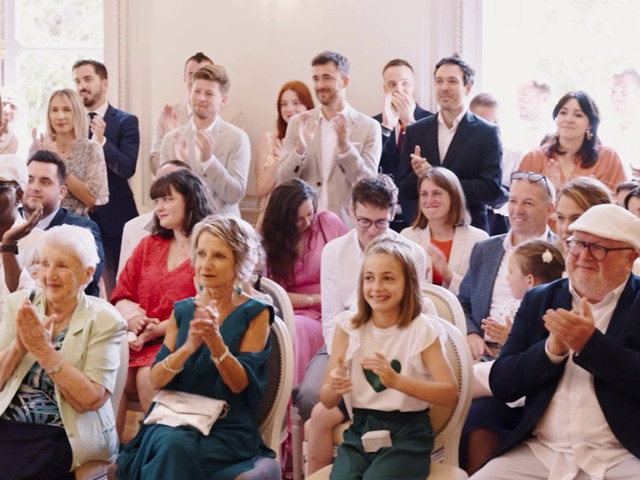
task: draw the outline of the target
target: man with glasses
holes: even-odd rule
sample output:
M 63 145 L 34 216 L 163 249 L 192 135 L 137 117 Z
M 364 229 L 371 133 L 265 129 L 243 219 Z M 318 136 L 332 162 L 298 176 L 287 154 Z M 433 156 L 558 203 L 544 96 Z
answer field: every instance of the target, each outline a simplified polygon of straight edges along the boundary
M 461 284 L 458 296 L 466 316 L 467 324 L 467 339 L 474 359 L 479 360 L 485 355 L 493 356 L 499 347 L 493 339 L 485 335 L 481 327 L 484 319 L 490 318 L 504 324 L 504 307 L 514 303 L 514 298 L 507 283 L 508 263 L 508 253 L 524 241 L 536 238 L 547 240 L 555 238 L 547 226 L 554 209 L 554 192 L 545 176 L 538 173 L 517 171 L 512 174 L 508 204 L 509 218 L 511 229 L 507 234 L 495 236 L 477 243 L 472 250 L 469 268 Z
M 528 291 L 517 314 L 510 336 L 492 369 L 490 383 L 493 394 L 505 402 L 526 396 L 523 419 L 506 440 L 500 455 L 475 474 L 471 479 L 556 478 L 578 479 L 587 478 L 626 479 L 637 478 L 640 471 L 640 438 L 637 430 L 640 423 L 640 314 L 640 279 L 630 272 L 640 249 L 640 220 L 617 205 L 605 204 L 592 207 L 568 227 L 574 235 L 568 239 L 569 253 L 566 264 L 568 277 Z
M 35 288 L 35 283 L 29 274 L 28 269 L 36 259 L 40 240 L 43 234 L 41 230 L 34 228 L 42 213 L 42 207 L 37 211 L 26 221 L 22 219 L 19 209 L 23 194 L 23 189 L 27 182 L 28 174 L 25 162 L 16 155 L 0 155 L 0 300 L 0 322 L 2 318 L 2 304 L 6 295 L 19 289 Z
M 358 279 L 366 247 L 375 238 L 385 233 L 393 238 L 401 236 L 388 227 L 396 212 L 398 189 L 389 175 L 379 174 L 375 177 L 362 179 L 353 186 L 349 211 L 355 227 L 345 235 L 329 242 L 323 249 L 321 263 L 321 283 L 322 325 L 325 344 L 309 363 L 303 381 L 299 386 L 296 403 L 303 421 L 309 419 L 312 409 L 318 402 L 318 394 L 328 361 L 337 315 L 345 311 L 357 309 L 357 291 Z M 309 439 L 310 466 L 313 470 L 330 462 L 332 447 L 330 433 L 333 426 L 342 422 L 346 411 L 336 408 L 328 410 L 322 406 L 322 421 L 315 421 L 316 412 L 312 418 L 312 436 L 318 434 L 319 423 L 324 426 L 323 430 L 329 432 L 329 444 L 312 444 L 314 439 Z M 426 276 L 426 259 L 424 250 L 419 245 L 409 241 L 414 251 L 413 255 L 418 273 L 423 281 Z

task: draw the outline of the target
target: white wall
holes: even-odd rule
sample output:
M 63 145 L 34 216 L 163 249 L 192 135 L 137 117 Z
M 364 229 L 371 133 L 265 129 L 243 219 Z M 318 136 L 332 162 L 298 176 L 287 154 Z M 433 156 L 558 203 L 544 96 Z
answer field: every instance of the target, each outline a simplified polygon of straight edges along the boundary
M 181 75 L 185 59 L 200 50 L 228 69 L 231 81 L 230 102 L 243 109 L 246 129 L 254 146 L 262 132 L 273 128 L 276 117 L 275 100 L 280 86 L 288 80 L 299 79 L 310 85 L 310 59 L 322 50 L 336 50 L 351 61 L 352 74 L 347 96 L 353 107 L 372 116 L 382 110 L 381 68 L 390 58 L 403 57 L 414 65 L 418 82 L 418 102 L 426 108 L 433 108 L 430 79 L 433 66 L 440 57 L 452 53 L 458 48 L 457 18 L 461 0 L 397 0 L 393 3 L 386 0 L 138 0 L 124 3 L 126 18 L 125 54 L 126 58 L 125 96 L 120 100 L 123 107 L 139 116 L 141 132 L 141 149 L 135 187 L 139 202 L 145 198 L 151 179 L 147 161 L 152 129 L 163 105 L 181 100 L 186 94 Z M 253 179 L 251 174 L 248 195 L 253 193 Z

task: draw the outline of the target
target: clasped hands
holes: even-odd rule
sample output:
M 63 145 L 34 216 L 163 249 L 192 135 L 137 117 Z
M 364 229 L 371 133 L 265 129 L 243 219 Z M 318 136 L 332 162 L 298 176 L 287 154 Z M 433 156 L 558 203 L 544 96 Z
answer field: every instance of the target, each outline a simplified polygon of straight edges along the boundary
M 219 327 L 219 314 L 217 308 L 216 301 L 212 300 L 208 303 L 201 298 L 197 298 L 195 304 L 194 316 L 189 325 L 187 340 L 185 344 L 192 353 L 204 342 L 207 346 L 213 356 L 218 357 L 225 352 L 226 346 L 220 334 Z
M 16 317 L 16 336 L 15 338 L 16 346 L 21 353 L 32 352 L 37 359 L 42 355 L 53 348 L 50 329 L 53 322 L 57 316 L 55 314 L 48 317 L 41 323 L 34 307 L 29 300 L 25 300 L 18 310 Z
M 595 330 L 595 323 L 590 306 L 586 298 L 581 298 L 578 308 L 570 311 L 565 309 L 547 310 L 542 318 L 546 329 L 550 332 L 547 342 L 547 347 L 552 354 L 561 356 L 568 354 L 570 350 L 577 353 L 581 352 Z
M 393 131 L 400 120 L 405 126 L 411 124 L 414 120 L 415 101 L 411 96 L 406 93 L 397 91 L 399 92 L 389 92 L 385 94 L 385 100 L 382 113 L 382 124 Z

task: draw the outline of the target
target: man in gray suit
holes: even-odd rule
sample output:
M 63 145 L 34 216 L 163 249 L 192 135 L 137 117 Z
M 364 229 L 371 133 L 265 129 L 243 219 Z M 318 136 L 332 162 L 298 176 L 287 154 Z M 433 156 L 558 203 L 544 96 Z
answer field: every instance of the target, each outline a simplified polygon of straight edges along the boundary
M 228 76 L 223 66 L 206 64 L 194 72 L 190 100 L 193 115 L 187 123 L 166 134 L 162 142 L 161 153 L 161 164 L 173 159 L 178 159 L 188 164 L 194 172 L 200 173 L 212 194 L 213 204 L 215 213 L 230 213 L 240 216 L 239 203 L 245 194 L 250 162 L 250 146 L 247 134 L 237 127 L 226 122 L 219 117 L 220 110 L 226 101 L 230 83 Z
M 318 191 L 318 211 L 329 210 L 337 214 L 349 228 L 355 224 L 349 214 L 349 205 L 353 185 L 362 179 L 376 175 L 381 154 L 381 135 L 380 124 L 368 116 L 353 109 L 346 100 L 346 90 L 350 81 L 350 64 L 346 58 L 336 52 L 326 51 L 317 55 L 311 62 L 313 83 L 316 96 L 321 106 L 292 117 L 289 123 L 283 145 L 283 157 L 277 171 L 277 184 L 294 177 L 302 178 Z
M 548 227 L 549 220 L 554 210 L 554 189 L 543 174 L 517 171 L 512 174 L 512 182 L 509 195 L 509 218 L 511 229 L 507 234 L 495 236 L 476 243 L 472 251 L 469 268 L 460 286 L 458 297 L 465 313 L 467 326 L 467 339 L 474 359 L 479 361 L 484 354 L 492 355 L 489 346 L 493 346 L 490 338 L 486 336 L 482 328 L 483 323 L 490 322 L 504 323 L 504 307 L 514 300 L 507 283 L 508 263 L 508 253 L 521 243 L 534 238 L 549 240 L 555 237 Z

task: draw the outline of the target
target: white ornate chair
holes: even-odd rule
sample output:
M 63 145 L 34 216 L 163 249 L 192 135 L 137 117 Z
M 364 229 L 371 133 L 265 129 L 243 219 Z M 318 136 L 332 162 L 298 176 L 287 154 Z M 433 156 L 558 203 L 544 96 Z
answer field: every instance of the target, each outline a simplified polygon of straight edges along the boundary
M 272 280 L 261 276 L 256 276 L 252 281 L 253 287 L 260 292 L 267 294 L 271 298 L 271 302 L 275 310 L 275 314 L 283 320 L 286 326 L 292 340 L 293 341 L 295 333 L 295 317 L 293 308 L 290 300 L 285 290 L 279 284 Z
M 461 305 L 455 294 L 443 287 L 437 285 L 425 283 L 421 283 L 421 289 L 423 297 L 429 299 L 434 305 L 437 311 L 438 316 L 454 324 L 460 331 L 465 338 L 467 331 L 466 323 L 466 319 Z
M 461 432 L 472 398 L 473 372 L 471 355 L 464 335 L 452 324 L 447 321 L 439 319 L 437 321 L 446 334 L 444 344 L 446 356 L 451 366 L 458 385 L 459 401 L 454 407 L 432 406 L 429 413 L 432 426 L 436 435 L 434 449 L 435 455 L 432 455 L 431 470 L 427 480 L 463 480 L 468 478 L 467 473 L 458 467 L 458 451 Z M 307 478 L 307 480 L 327 480 L 331 471 L 331 466 L 327 466 Z M 402 478 L 402 472 L 399 472 L 398 478 Z
M 259 427 L 265 444 L 276 452 L 276 459 L 262 458 L 258 461 L 253 469 L 237 476 L 235 480 L 279 480 L 281 475 L 280 456 L 280 447 L 282 439 L 282 427 L 285 419 L 287 406 L 289 402 L 293 380 L 293 353 L 292 342 L 287 328 L 282 320 L 276 317 L 271 329 L 272 351 L 269 358 L 267 366 L 269 374 L 269 381 L 264 394 L 263 404 L 258 416 L 259 420 Z

